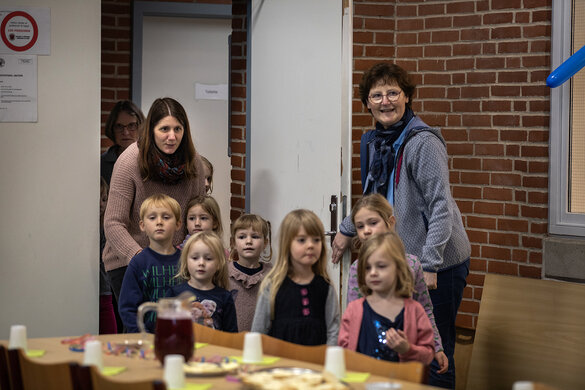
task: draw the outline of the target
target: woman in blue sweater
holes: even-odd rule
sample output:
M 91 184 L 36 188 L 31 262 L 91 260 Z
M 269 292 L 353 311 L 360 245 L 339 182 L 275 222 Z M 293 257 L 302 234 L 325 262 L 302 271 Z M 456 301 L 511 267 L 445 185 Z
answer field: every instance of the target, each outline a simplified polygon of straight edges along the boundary
M 433 311 L 448 360 L 447 372 L 434 361 L 431 365 L 430 385 L 455 389 L 455 369 L 453 357 L 455 344 L 455 321 L 469 270 L 470 244 L 462 223 L 460 212 L 451 194 L 446 146 L 439 129 L 428 127 L 411 109 L 415 86 L 405 70 L 395 64 L 379 63 L 364 73 L 359 90 L 361 99 L 376 121 L 376 128 L 362 135 L 360 150 L 362 187 L 365 193 L 382 193 L 394 208 L 396 219 L 396 231 L 404 242 L 407 252 L 417 256 L 423 265 L 424 275 L 434 307 Z M 338 262 L 355 233 L 351 219 L 347 218 L 343 222 L 332 246 L 332 262 Z

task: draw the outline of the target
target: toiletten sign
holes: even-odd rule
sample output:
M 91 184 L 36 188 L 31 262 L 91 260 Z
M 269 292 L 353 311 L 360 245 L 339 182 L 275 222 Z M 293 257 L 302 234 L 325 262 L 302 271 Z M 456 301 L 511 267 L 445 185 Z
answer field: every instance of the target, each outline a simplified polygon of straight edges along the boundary
M 50 8 L 0 8 L 0 54 L 19 54 L 50 55 Z

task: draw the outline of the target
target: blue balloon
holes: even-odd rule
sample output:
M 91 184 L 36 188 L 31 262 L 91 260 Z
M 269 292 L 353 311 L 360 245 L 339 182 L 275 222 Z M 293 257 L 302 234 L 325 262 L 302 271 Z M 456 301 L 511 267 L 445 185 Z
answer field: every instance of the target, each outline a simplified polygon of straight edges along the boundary
M 584 46 L 575 53 L 564 62 L 552 72 L 547 78 L 546 83 L 549 87 L 553 88 L 557 87 L 561 85 L 570 78 L 581 69 L 585 66 L 585 46 Z

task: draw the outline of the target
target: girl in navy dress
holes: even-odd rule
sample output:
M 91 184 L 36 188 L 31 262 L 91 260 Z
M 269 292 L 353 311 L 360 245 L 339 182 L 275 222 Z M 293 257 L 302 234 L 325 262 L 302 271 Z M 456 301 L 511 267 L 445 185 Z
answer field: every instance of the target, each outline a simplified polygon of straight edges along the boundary
M 358 256 L 358 281 L 359 287 L 364 296 L 349 303 L 343 315 L 339 337 L 339 345 L 380 359 L 392 361 L 403 361 L 416 360 L 428 365 L 433 360 L 434 350 L 433 332 L 430 321 L 422 305 L 411 298 L 413 287 L 412 275 L 406 262 L 404 246 L 395 232 L 388 232 L 374 235 L 363 243 Z
M 177 296 L 184 291 L 188 291 L 195 295 L 195 300 L 191 302 L 191 309 L 193 321 L 220 330 L 232 332 L 238 332 L 235 304 L 231 294 L 228 290 L 228 274 L 225 253 L 221 240 L 214 232 L 202 231 L 191 236 L 185 245 L 181 255 L 177 278 L 182 278 L 185 282 L 171 288 L 170 296 Z
M 330 281 L 327 271 L 324 229 L 320 220 L 312 211 L 299 209 L 293 211 L 286 215 L 280 227 L 278 255 L 274 267 L 262 281 L 251 331 L 264 333 L 294 343 L 308 345 L 316 345 L 323 344 L 336 345 L 339 328 L 339 310 L 337 294 Z

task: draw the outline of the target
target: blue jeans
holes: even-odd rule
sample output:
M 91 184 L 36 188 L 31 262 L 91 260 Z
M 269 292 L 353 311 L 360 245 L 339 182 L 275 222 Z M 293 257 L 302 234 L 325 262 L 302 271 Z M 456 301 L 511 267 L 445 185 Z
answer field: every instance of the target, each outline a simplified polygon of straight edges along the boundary
M 429 384 L 433 386 L 452 389 L 455 389 L 455 370 L 454 353 L 456 338 L 456 331 L 455 322 L 458 310 L 462 299 L 463 291 L 466 285 L 466 278 L 469 272 L 469 259 L 459 265 L 441 272 L 437 273 L 437 289 L 429 291 L 433 306 L 433 311 L 437 327 L 441 337 L 444 350 L 449 362 L 448 371 L 443 374 L 437 374 L 436 372 L 439 368 L 438 363 L 433 359 L 430 368 Z

